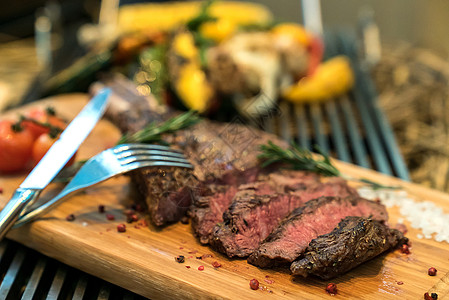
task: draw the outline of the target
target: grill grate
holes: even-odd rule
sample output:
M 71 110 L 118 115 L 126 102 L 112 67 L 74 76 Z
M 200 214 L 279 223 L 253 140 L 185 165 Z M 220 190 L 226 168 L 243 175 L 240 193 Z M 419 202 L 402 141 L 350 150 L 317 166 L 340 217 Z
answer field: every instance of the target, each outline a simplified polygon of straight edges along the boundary
M 341 54 L 347 55 L 351 59 L 356 79 L 356 83 L 353 90 L 346 95 L 322 103 L 298 104 L 282 103 L 279 107 L 280 112 L 273 117 L 263 119 L 263 130 L 277 134 L 287 140 L 295 140 L 301 147 L 312 150 L 316 144 L 326 153 L 335 158 L 367 168 L 373 169 L 385 174 L 398 177 L 404 180 L 410 180 L 408 170 L 400 153 L 390 126 L 377 104 L 377 95 L 372 81 L 358 58 L 355 39 L 347 33 L 332 33 L 325 36 L 326 52 L 324 56 L 328 58 Z
M 0 244 L 0 274 L 1 278 L 0 291 L 0 299 L 9 300 L 23 299 L 24 300 L 36 300 L 71 299 L 75 300 L 90 299 L 96 299 L 100 300 L 115 299 L 140 300 L 145 298 L 119 287 L 77 270 L 28 248 L 10 240 L 4 239 Z

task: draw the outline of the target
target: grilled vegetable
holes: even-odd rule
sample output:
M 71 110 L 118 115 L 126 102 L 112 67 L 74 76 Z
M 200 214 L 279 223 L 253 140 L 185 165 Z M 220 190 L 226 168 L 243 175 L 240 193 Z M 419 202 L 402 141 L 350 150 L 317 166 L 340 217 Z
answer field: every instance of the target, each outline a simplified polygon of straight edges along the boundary
M 144 30 L 150 28 L 155 30 L 170 31 L 175 29 L 200 14 L 203 1 L 187 1 L 185 2 L 161 3 L 153 3 L 126 5 L 120 8 L 118 19 L 118 27 L 124 32 Z M 272 16 L 269 10 L 265 6 L 253 3 L 225 1 L 213 3 L 210 8 L 210 15 L 215 18 L 228 20 L 230 23 L 239 25 L 260 24 L 268 23 L 272 20 Z
M 354 76 L 348 59 L 344 56 L 337 56 L 325 62 L 318 66 L 315 72 L 311 75 L 303 78 L 293 85 L 283 91 L 283 97 L 288 100 L 295 103 L 321 101 L 340 95 L 351 89 L 354 83 Z
M 205 73 L 201 67 L 200 51 L 195 44 L 194 37 L 192 33 L 186 30 L 182 30 L 173 37 L 170 45 L 170 49 L 168 55 L 168 68 L 171 85 L 179 99 L 186 108 L 198 111 L 200 113 L 204 113 L 209 108 L 213 98 L 213 90 L 208 81 Z

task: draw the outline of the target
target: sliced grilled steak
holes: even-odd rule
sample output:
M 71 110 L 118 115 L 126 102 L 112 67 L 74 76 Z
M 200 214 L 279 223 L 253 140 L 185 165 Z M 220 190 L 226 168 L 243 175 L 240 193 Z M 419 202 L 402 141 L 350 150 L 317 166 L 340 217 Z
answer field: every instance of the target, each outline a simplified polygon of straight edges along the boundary
M 344 217 L 351 216 L 362 216 L 367 217 L 371 216 L 375 219 L 381 221 L 385 221 L 389 218 L 385 207 L 381 204 L 355 196 L 351 196 L 346 198 L 336 197 L 323 197 L 308 201 L 305 205 L 294 210 L 288 217 L 284 219 L 274 231 L 267 237 L 256 251 L 252 253 L 248 260 L 249 263 L 264 268 L 283 265 L 288 265 L 302 254 L 313 239 L 323 234 L 331 232 Z
M 388 250 L 394 248 L 407 242 L 407 238 L 404 237 L 402 233 L 395 229 L 391 229 L 381 222 L 375 220 L 358 217 L 347 217 L 330 233 L 320 236 L 312 241 L 308 247 L 304 257 L 293 262 L 290 269 L 294 275 L 301 275 L 306 277 L 310 274 L 316 275 L 326 280 L 340 275 Z
M 215 226 L 212 235 L 210 243 L 213 248 L 220 252 L 224 253 L 230 257 L 245 257 L 249 255 L 258 247 L 260 242 L 265 239 L 282 218 L 286 216 L 292 209 L 303 204 L 301 198 L 295 195 L 287 194 L 258 195 L 252 190 L 240 191 L 234 199 L 230 207 L 223 215 L 223 222 Z
M 283 147 L 288 145 L 273 135 L 237 123 L 225 124 L 204 120 L 196 125 L 186 130 L 179 131 L 175 134 L 163 138 L 175 148 L 181 149 L 195 168 L 193 172 L 185 170 L 180 171 L 176 168 L 153 168 L 134 172 L 133 179 L 139 186 L 147 204 L 152 223 L 159 226 L 178 221 L 186 212 L 191 202 L 192 187 L 194 190 L 199 182 L 215 182 L 227 177 L 229 173 L 233 174 L 257 167 L 258 163 L 257 157 L 259 146 L 270 140 Z M 163 121 L 173 115 L 168 109 L 157 105 L 156 99 L 140 96 L 135 89 L 123 79 L 116 78 L 108 83 L 114 93 L 111 99 L 107 115 L 123 132 L 133 133 L 152 121 Z M 152 178 L 148 175 L 160 171 L 166 175 Z
M 204 189 L 199 189 L 199 193 L 194 194 L 192 207 L 188 214 L 192 217 L 192 226 L 194 233 L 198 236 L 201 243 L 206 244 L 209 242 L 210 236 L 215 225 L 223 221 L 223 214 L 228 208 L 237 192 L 236 186 L 242 181 L 238 178 L 236 179 L 226 175 L 225 180 L 221 180 L 221 183 L 227 183 L 227 185 L 205 185 Z M 240 195 L 247 195 L 252 194 L 259 195 L 274 194 L 278 192 L 282 192 L 304 188 L 313 184 L 319 183 L 320 178 L 317 174 L 301 171 L 296 171 L 283 170 L 268 174 L 259 174 L 257 180 L 265 180 L 242 184 L 238 188 Z M 254 181 L 254 177 L 248 176 L 244 176 L 248 182 Z M 251 170 L 251 174 L 255 173 Z
M 206 195 L 194 197 L 193 204 L 189 214 L 191 216 L 192 228 L 195 234 L 199 239 L 202 244 L 208 244 L 209 242 L 211 232 L 216 224 L 222 221 L 223 212 L 229 207 L 237 191 L 237 187 L 225 185 L 214 186 L 216 185 L 210 186 Z
M 305 189 L 299 189 L 292 192 L 292 193 L 301 197 L 304 202 L 324 196 L 338 196 L 343 198 L 349 196 L 358 196 L 357 192 L 354 188 L 350 187 L 344 179 L 337 177 L 330 178 L 324 183 L 317 184 L 309 186 Z

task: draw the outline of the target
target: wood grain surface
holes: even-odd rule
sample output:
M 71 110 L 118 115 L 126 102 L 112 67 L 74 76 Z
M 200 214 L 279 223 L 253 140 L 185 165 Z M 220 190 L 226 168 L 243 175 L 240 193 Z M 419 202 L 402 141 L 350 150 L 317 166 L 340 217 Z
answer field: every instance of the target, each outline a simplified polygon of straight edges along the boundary
M 122 176 L 93 187 L 69 199 L 43 218 L 33 223 L 11 231 L 7 237 L 74 267 L 152 299 L 197 299 L 210 298 L 233 299 L 316 299 L 330 298 L 339 299 L 355 298 L 360 299 L 382 299 L 387 298 L 422 299 L 425 292 L 437 292 L 441 298 L 449 296 L 449 243 L 417 238 L 418 231 L 405 222 L 410 231 L 406 235 L 412 242 L 411 254 L 407 255 L 397 251 L 382 255 L 333 280 L 338 286 L 338 295 L 330 296 L 324 290 L 328 282 L 314 278 L 294 278 L 286 269 L 263 270 L 248 264 L 245 260 L 229 259 L 201 245 L 192 235 L 190 226 L 179 223 L 162 229 L 158 229 L 126 223 L 123 211 L 134 195 L 127 176 Z M 431 200 L 449 214 L 449 195 L 348 164 L 336 162 L 339 169 L 348 175 L 368 178 L 386 184 L 400 184 L 418 201 Z M 113 145 L 120 135 L 113 125 L 102 119 L 80 149 L 78 159 L 87 158 Z M 43 106 L 51 104 L 67 119 L 73 118 L 87 101 L 87 96 L 79 94 L 60 96 L 33 104 Z M 0 185 L 3 189 L 0 200 L 3 207 L 26 174 L 10 176 L 0 176 Z M 394 225 L 401 216 L 397 208 L 389 209 L 390 223 Z M 97 211 L 100 204 L 106 205 L 106 212 L 115 215 L 115 221 L 108 221 L 103 213 Z M 250 290 L 249 281 L 254 278 L 258 280 L 263 289 Z M 48 198 L 61 188 L 53 184 L 42 198 Z M 116 226 L 121 223 L 127 224 L 127 232 L 117 233 Z M 428 267 L 435 267 L 438 271 L 437 276 L 427 276 Z M 178 255 L 185 255 L 185 263 L 177 263 L 174 258 Z M 72 222 L 66 221 L 65 216 L 73 213 L 77 218 Z M 216 261 L 222 265 L 219 269 L 211 266 Z M 10 111 L 4 115 L 15 116 L 18 111 Z M 205 266 L 203 271 L 198 270 L 198 266 Z M 196 258 L 205 255 L 202 260 Z

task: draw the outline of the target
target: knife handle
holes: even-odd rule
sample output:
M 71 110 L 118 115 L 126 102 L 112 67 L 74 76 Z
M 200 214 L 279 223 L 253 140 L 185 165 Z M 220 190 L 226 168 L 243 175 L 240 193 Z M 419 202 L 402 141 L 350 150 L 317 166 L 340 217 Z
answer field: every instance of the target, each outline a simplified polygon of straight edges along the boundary
M 2 240 L 6 234 L 13 225 L 18 218 L 20 214 L 27 205 L 33 202 L 38 196 L 41 190 L 39 189 L 28 189 L 19 188 L 15 192 L 10 200 L 6 205 L 0 212 L 0 240 Z

